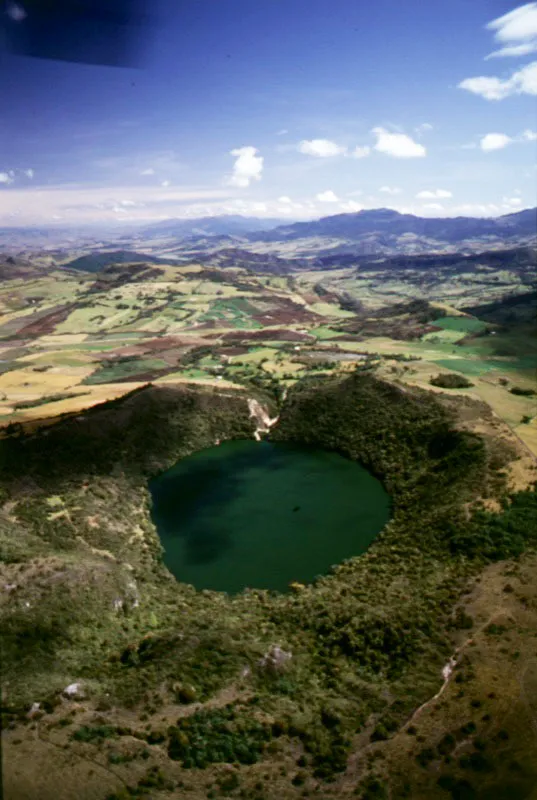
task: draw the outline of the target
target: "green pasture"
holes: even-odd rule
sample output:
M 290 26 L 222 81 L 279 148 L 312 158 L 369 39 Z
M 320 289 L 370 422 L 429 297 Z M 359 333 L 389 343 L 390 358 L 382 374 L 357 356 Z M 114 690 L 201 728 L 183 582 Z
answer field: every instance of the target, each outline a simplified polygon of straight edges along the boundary
M 82 384 L 91 384 L 112 383 L 127 378 L 131 377 L 135 379 L 137 375 L 154 370 L 166 368 L 168 365 L 163 359 L 140 359 L 118 363 L 106 364 L 83 380 Z
M 485 323 L 478 319 L 472 317 L 456 316 L 447 316 L 443 317 L 440 317 L 432 321 L 431 324 L 444 330 L 459 331 L 466 333 L 475 333 L 483 330 L 487 327 Z
M 313 335 L 318 339 L 324 340 L 333 338 L 341 335 L 341 332 L 335 330 L 328 326 L 324 325 L 319 326 L 314 328 L 309 329 L 308 332 Z

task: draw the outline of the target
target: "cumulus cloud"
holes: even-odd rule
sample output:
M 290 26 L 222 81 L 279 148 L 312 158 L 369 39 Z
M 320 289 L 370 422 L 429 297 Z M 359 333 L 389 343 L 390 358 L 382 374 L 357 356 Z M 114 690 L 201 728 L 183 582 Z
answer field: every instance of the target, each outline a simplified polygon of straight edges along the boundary
M 520 197 L 516 196 L 514 197 L 503 197 L 502 200 L 504 206 L 515 207 L 515 208 L 521 205 L 522 205 L 522 201 Z
M 501 133 L 488 133 L 480 139 L 479 146 L 484 152 L 488 152 L 505 148 L 508 145 L 513 141 L 508 135 Z
M 150 176 L 155 174 L 155 170 L 154 169 L 150 167 L 145 169 L 140 172 L 140 175 L 145 176 Z
M 260 180 L 262 175 L 264 157 L 256 155 L 258 152 L 257 148 L 250 146 L 243 147 L 234 149 L 229 153 L 236 158 L 232 174 L 229 178 L 228 183 L 233 186 L 241 188 L 247 188 L 252 180 Z
M 372 129 L 372 133 L 376 135 L 377 139 L 375 146 L 376 150 L 387 155 L 398 158 L 410 158 L 423 157 L 427 154 L 424 146 L 416 142 L 410 137 L 405 134 L 399 133 L 391 133 L 380 126 Z
M 419 199 L 432 199 L 451 198 L 452 196 L 451 191 L 442 189 L 437 189 L 433 190 L 424 190 L 417 193 L 416 197 Z
M 354 158 L 359 159 L 364 158 L 370 155 L 371 150 L 369 146 L 356 146 L 350 155 Z
M 425 209 L 437 211 L 443 211 L 445 207 L 441 204 L 437 203 L 427 203 L 423 205 L 424 210 Z
M 465 79 L 458 84 L 458 88 L 464 89 L 474 94 L 479 95 L 488 100 L 501 100 L 513 95 L 525 94 L 530 95 L 537 95 L 537 61 L 533 61 L 512 74 L 510 78 L 504 80 L 495 76 L 481 76 Z
M 384 186 L 380 187 L 379 191 L 390 195 L 396 195 L 401 193 L 402 189 L 398 187 Z
M 486 59 L 501 57 L 519 57 L 537 51 L 537 2 L 531 2 L 518 7 L 487 24 L 487 29 L 494 31 L 494 37 L 496 41 L 503 45 L 500 49 L 489 54 Z
M 137 205 L 135 201 L 128 199 L 124 199 L 120 201 L 120 205 L 124 207 L 133 207 Z
M 166 188 L 170 186 L 171 182 L 168 180 L 163 180 L 160 185 Z
M 361 211 L 364 207 L 354 201 L 348 201 L 340 204 L 340 208 L 343 212 L 348 213 L 355 213 Z
M 317 194 L 316 199 L 320 202 L 328 202 L 330 203 L 339 201 L 339 199 L 335 193 L 331 190 L 327 190 Z
M 298 151 L 303 154 L 321 158 L 332 157 L 340 155 L 344 155 L 347 151 L 346 147 L 341 146 L 334 142 L 326 139 L 315 139 L 311 140 L 302 140 L 298 145 Z
M 0 172 L 0 184 L 5 184 L 5 185 L 9 184 L 13 182 L 13 178 L 9 173 L 5 172 Z
M 287 196 L 282 196 L 278 198 L 278 202 L 281 204 L 291 204 L 292 202 L 291 198 Z
M 31 168 L 29 168 L 22 171 L 27 178 L 32 179 L 33 179 L 34 175 L 35 174 L 33 169 Z
M 523 131 L 521 135 L 521 139 L 525 141 L 537 141 L 537 132 L 533 131 L 529 129 L 527 129 Z

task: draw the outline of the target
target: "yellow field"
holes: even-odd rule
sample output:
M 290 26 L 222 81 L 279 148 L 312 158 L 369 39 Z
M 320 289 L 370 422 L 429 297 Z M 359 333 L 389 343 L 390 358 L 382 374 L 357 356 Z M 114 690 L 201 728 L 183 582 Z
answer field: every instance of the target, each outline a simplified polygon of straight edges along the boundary
M 120 397 L 144 385 L 144 382 L 125 382 L 123 383 L 116 383 L 81 386 L 75 388 L 76 396 L 30 408 L 13 412 L 4 410 L 0 405 L 0 414 L 9 413 L 11 422 L 23 422 L 36 419 L 56 417 L 63 414 L 80 412 L 95 405 Z
M 56 334 L 44 335 L 35 340 L 34 345 L 49 348 L 53 348 L 59 345 L 74 345 L 82 343 L 88 338 L 88 334 L 84 333 L 78 333 L 76 334 Z
M 232 382 L 223 378 L 208 375 L 207 378 L 186 378 L 183 373 L 176 372 L 155 380 L 151 382 L 158 385 L 173 384 L 191 384 L 210 385 L 217 386 L 221 388 L 232 388 L 244 391 L 244 386 Z M 135 384 L 128 384 L 130 387 L 135 388 Z
M 43 373 L 36 373 L 29 367 L 5 373 L 0 376 L 0 414 L 12 414 L 16 416 L 19 412 L 13 407 L 15 403 L 37 400 L 45 396 L 61 393 L 80 385 L 84 378 L 92 374 L 94 366 L 65 367 L 55 367 Z M 33 409 L 25 409 L 24 411 L 30 411 Z

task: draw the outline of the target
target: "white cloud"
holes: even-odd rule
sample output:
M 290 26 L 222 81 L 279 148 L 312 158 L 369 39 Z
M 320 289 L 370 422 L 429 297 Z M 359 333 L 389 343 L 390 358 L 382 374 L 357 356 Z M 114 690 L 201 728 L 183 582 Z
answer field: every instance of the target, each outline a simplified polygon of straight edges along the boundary
M 377 141 L 375 145 L 375 149 L 380 152 L 396 158 L 409 158 L 422 157 L 426 155 L 426 150 L 424 146 L 416 142 L 405 134 L 399 133 L 391 133 L 380 126 L 372 129 L 372 131 L 377 137 Z
M 370 155 L 371 150 L 369 146 L 356 146 L 354 150 L 350 153 L 351 157 L 358 159 L 364 158 Z
M 515 72 L 506 80 L 493 76 L 480 76 L 463 80 L 458 84 L 458 88 L 464 89 L 474 94 L 479 95 L 488 100 L 501 100 L 509 96 L 520 94 L 537 95 L 537 61 L 534 61 Z
M 355 213 L 361 211 L 364 207 L 354 201 L 348 201 L 340 204 L 340 208 L 343 212 L 348 213 Z
M 416 134 L 420 136 L 424 133 L 433 129 L 433 125 L 429 123 L 426 122 L 419 125 L 414 129 Z
M 516 207 L 522 205 L 522 201 L 520 197 L 503 197 L 502 200 L 503 204 L 506 205 Z
M 31 168 L 29 168 L 22 171 L 27 178 L 32 179 L 33 179 L 34 175 L 35 174 L 33 169 Z
M 9 173 L 5 172 L 0 172 L 0 184 L 9 184 L 13 182 L 13 178 L 12 177 Z
M 537 2 L 531 2 L 516 8 L 504 15 L 494 20 L 487 24 L 487 29 L 495 31 L 495 38 L 500 42 L 523 41 L 537 36 Z
M 332 190 L 328 190 L 323 192 L 316 195 L 316 199 L 320 202 L 337 202 L 340 200 Z
M 527 55 L 537 51 L 537 41 L 533 41 L 516 45 L 509 45 L 491 53 L 485 57 L 485 60 L 501 57 L 519 57 Z
M 281 204 L 291 204 L 292 202 L 291 198 L 290 198 L 287 196 L 282 196 L 278 198 L 278 202 Z
M 452 198 L 452 194 L 450 190 L 437 189 L 433 190 L 424 190 L 417 193 L 416 197 L 419 199 Z
M 137 205 L 133 200 L 127 199 L 125 199 L 120 201 L 120 205 L 124 207 L 133 207 Z
M 531 2 L 518 7 L 487 24 L 487 29 L 494 31 L 494 39 L 505 46 L 488 55 L 487 58 L 526 55 L 537 50 L 537 2 Z
M 522 132 L 521 136 L 522 140 L 527 141 L 537 141 L 537 132 L 533 131 L 529 129 L 527 129 Z
M 441 204 L 435 203 L 427 203 L 423 205 L 424 210 L 425 209 L 437 211 L 443 211 L 445 207 Z
M 489 133 L 482 137 L 479 143 L 480 147 L 484 152 L 488 152 L 505 148 L 508 145 L 512 142 L 512 138 L 502 133 Z
M 161 182 L 161 186 L 166 188 L 170 186 L 171 182 L 169 180 L 165 180 Z
M 398 187 L 381 186 L 379 190 L 381 192 L 392 195 L 396 195 L 401 193 L 402 189 Z
M 232 175 L 228 178 L 228 183 L 233 186 L 244 188 L 249 187 L 251 180 L 260 180 L 262 175 L 264 157 L 256 155 L 258 151 L 254 146 L 245 146 L 243 147 L 234 149 L 229 153 L 236 158 Z
M 355 191 L 347 192 L 347 196 L 351 197 L 363 195 L 363 191 L 361 190 L 353 190 Z
M 254 202 L 251 207 L 251 211 L 258 213 L 263 213 L 267 211 L 267 207 L 266 203 L 260 202 Z
M 345 154 L 347 152 L 347 148 L 336 144 L 335 142 L 325 139 L 315 139 L 311 140 L 302 140 L 298 145 L 298 151 L 306 155 L 309 155 L 321 158 L 332 157 Z
M 286 135 L 288 132 L 288 130 L 286 129 L 282 129 L 276 132 L 277 137 L 278 136 Z
M 154 169 L 150 167 L 145 169 L 140 172 L 140 175 L 145 176 L 150 176 L 155 174 L 155 170 Z

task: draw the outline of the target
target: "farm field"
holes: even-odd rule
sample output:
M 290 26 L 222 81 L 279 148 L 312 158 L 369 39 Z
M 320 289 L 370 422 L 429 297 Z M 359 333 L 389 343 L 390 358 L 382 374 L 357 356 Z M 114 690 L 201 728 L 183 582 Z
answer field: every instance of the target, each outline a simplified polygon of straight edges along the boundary
M 391 380 L 429 388 L 432 377 L 442 373 L 462 374 L 473 384 L 470 388 L 445 390 L 482 399 L 514 430 L 527 447 L 537 454 L 536 417 L 535 375 L 537 347 L 531 326 L 496 327 L 453 306 L 462 298 L 457 287 L 444 295 L 442 286 L 435 286 L 435 300 L 429 304 L 428 320 L 425 324 L 408 299 L 416 288 L 411 275 L 396 279 L 376 271 L 363 276 L 349 270 L 307 271 L 287 276 L 258 275 L 241 268 L 221 269 L 197 265 L 121 264 L 96 273 L 55 269 L 32 280 L 4 281 L 0 287 L 0 422 L 5 425 L 78 410 L 114 398 L 148 382 L 202 383 L 226 386 L 252 385 L 277 396 L 308 374 L 347 372 L 357 368 L 375 370 Z M 341 292 L 360 301 L 354 310 L 341 301 Z M 472 296 L 483 287 L 481 275 L 469 291 Z M 471 286 L 468 275 L 457 276 L 458 286 Z M 513 395 L 513 386 L 527 393 Z

